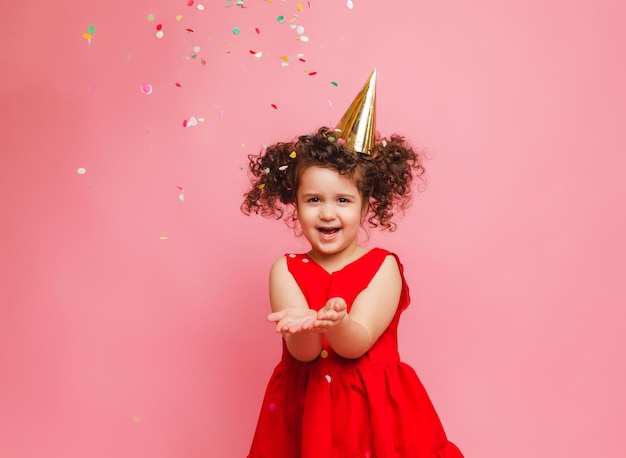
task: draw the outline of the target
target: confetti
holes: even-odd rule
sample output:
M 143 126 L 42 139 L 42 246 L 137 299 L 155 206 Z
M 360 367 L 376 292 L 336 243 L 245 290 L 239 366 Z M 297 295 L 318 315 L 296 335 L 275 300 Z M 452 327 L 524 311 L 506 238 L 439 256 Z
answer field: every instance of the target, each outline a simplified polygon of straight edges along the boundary
M 304 8 L 304 7 L 301 3 L 297 3 L 299 4 L 296 4 L 296 8 L 298 11 L 302 11 Z
M 265 184 L 264 183 L 260 183 L 258 186 L 259 189 L 263 189 L 265 186 Z
M 166 236 L 160 236 L 159 239 L 162 240 L 166 240 L 169 238 Z
M 329 375 L 325 375 L 325 377 L 328 383 L 331 383 L 331 376 Z
M 348 9 L 353 9 L 354 5 L 352 0 L 347 0 L 347 5 Z
M 150 22 L 153 22 L 155 19 L 155 17 L 153 13 L 149 13 L 147 16 L 147 20 Z
M 250 54 L 254 55 L 257 58 L 261 58 L 263 54 L 261 51 L 257 52 L 252 50 L 250 50 Z
M 275 109 L 277 109 L 277 105 L 275 104 L 271 104 L 271 107 Z
M 239 35 L 240 33 L 240 29 L 239 27 L 235 27 L 232 29 L 232 33 L 235 35 Z
M 190 0 L 187 2 L 187 6 L 191 7 L 192 5 L 193 7 L 194 1 L 195 0 Z
M 285 21 L 285 17 L 281 15 L 277 17 L 277 21 L 280 23 L 281 23 Z
M 77 173 L 80 175 L 82 175 L 86 173 L 86 169 L 82 167 L 81 167 L 77 169 Z
M 140 420 L 138 416 L 134 416 L 133 415 L 132 420 L 134 423 L 139 423 Z
M 335 87 L 339 86 L 338 85 L 338 83 L 334 81 L 331 81 L 331 83 L 329 83 Z
M 296 30 L 299 35 L 302 35 L 304 32 L 304 27 L 302 26 L 297 26 Z
M 268 405 L 270 411 L 275 411 L 277 407 L 278 406 L 274 403 L 270 403 L 269 406 Z
M 161 30 L 160 30 L 156 32 L 156 37 L 160 39 L 163 38 L 164 34 L 165 33 Z
M 279 171 L 283 171 L 287 169 L 288 167 L 288 165 L 282 165 L 284 166 L 280 166 L 278 169 Z
M 151 85 L 152 84 L 145 83 L 140 86 L 140 91 L 146 95 L 150 95 L 152 93 L 153 89 Z
M 259 28 L 257 28 L 259 27 L 255 28 L 255 32 L 258 34 L 260 34 L 261 33 Z
M 295 158 L 297 155 L 298 154 L 294 151 L 292 151 L 289 156 L 291 158 Z
M 306 36 L 303 35 L 296 38 L 297 39 L 304 42 L 308 42 L 309 40 L 310 39 Z
M 204 9 L 204 5 L 200 4 L 198 4 L 197 7 L 198 10 L 203 11 Z
M 90 42 L 92 38 L 93 38 L 91 34 L 87 33 L 84 33 L 82 36 Z
M 183 18 L 183 16 L 179 14 L 179 16 L 178 14 L 175 18 L 179 23 Z
M 95 27 L 93 25 L 89 25 L 91 26 L 88 26 L 88 33 L 93 34 L 95 33 Z
M 309 76 L 313 76 L 317 74 L 317 73 L 318 72 L 315 71 L 308 73 Z

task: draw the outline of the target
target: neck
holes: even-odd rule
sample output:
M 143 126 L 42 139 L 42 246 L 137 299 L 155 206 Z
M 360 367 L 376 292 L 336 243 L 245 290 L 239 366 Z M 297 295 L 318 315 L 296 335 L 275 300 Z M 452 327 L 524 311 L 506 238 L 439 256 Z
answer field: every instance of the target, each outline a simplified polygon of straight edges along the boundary
M 367 252 L 367 249 L 355 243 L 354 245 L 337 253 L 331 253 L 329 254 L 313 250 L 309 251 L 307 255 L 323 268 L 330 273 L 340 270 L 347 265 L 361 257 Z

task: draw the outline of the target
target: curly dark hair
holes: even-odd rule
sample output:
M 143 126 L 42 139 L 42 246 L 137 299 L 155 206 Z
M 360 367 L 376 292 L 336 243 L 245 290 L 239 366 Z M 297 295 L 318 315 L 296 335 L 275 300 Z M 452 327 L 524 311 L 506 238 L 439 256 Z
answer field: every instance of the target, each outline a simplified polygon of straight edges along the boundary
M 299 136 L 296 141 L 276 143 L 263 149 L 260 153 L 248 155 L 251 179 L 251 187 L 244 195 L 245 199 L 241 206 L 242 212 L 247 215 L 254 214 L 281 219 L 288 208 L 295 210 L 297 203 L 297 192 L 300 180 L 304 171 L 312 165 L 332 169 L 352 180 L 361 194 L 364 204 L 368 206 L 367 222 L 373 227 L 381 226 L 384 230 L 395 231 L 396 225 L 392 220 L 395 211 L 403 212 L 410 203 L 413 178 L 422 178 L 424 171 L 424 155 L 413 149 L 403 137 L 395 134 L 387 138 L 377 137 L 370 155 L 355 152 L 347 147 L 345 141 L 339 138 L 337 133 L 328 127 L 321 127 L 316 133 Z

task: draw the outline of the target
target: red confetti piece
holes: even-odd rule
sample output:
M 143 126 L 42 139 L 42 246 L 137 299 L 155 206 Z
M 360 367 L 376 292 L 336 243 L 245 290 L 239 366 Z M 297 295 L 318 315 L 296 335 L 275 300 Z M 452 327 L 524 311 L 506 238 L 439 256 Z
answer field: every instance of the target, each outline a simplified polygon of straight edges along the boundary
M 194 30 L 190 28 L 186 28 L 185 30 L 189 33 L 193 33 L 194 31 Z
M 162 30 L 162 24 L 157 24 L 156 29 L 157 30 L 159 31 Z
M 187 2 L 187 6 L 191 7 L 192 5 L 193 7 L 194 1 L 195 0 L 190 0 Z
M 306 60 L 302 58 L 297 59 L 301 62 L 306 62 Z
M 277 105 L 275 104 L 271 104 L 271 107 L 275 109 L 277 109 Z
M 187 127 L 188 122 L 187 122 L 186 118 L 183 122 L 183 127 Z
M 317 74 L 317 72 L 315 71 L 313 72 L 311 72 L 307 75 L 312 76 Z
M 256 53 L 256 51 L 252 50 L 248 51 L 251 53 L 249 54 L 255 55 Z
M 175 83 L 176 87 L 182 87 L 182 85 L 178 82 Z
M 258 34 L 260 34 L 260 29 L 259 28 L 255 28 L 255 32 Z

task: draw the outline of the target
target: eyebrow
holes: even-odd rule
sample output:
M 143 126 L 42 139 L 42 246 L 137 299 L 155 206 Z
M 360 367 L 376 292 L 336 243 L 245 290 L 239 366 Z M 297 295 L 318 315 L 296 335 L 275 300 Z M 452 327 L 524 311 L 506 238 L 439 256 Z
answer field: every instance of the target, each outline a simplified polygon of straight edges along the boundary
M 356 199 L 357 195 L 356 194 L 348 193 L 340 193 L 335 196 L 337 197 L 344 197 Z M 308 192 L 301 195 L 303 197 L 310 197 L 319 196 L 323 194 L 324 193 Z

